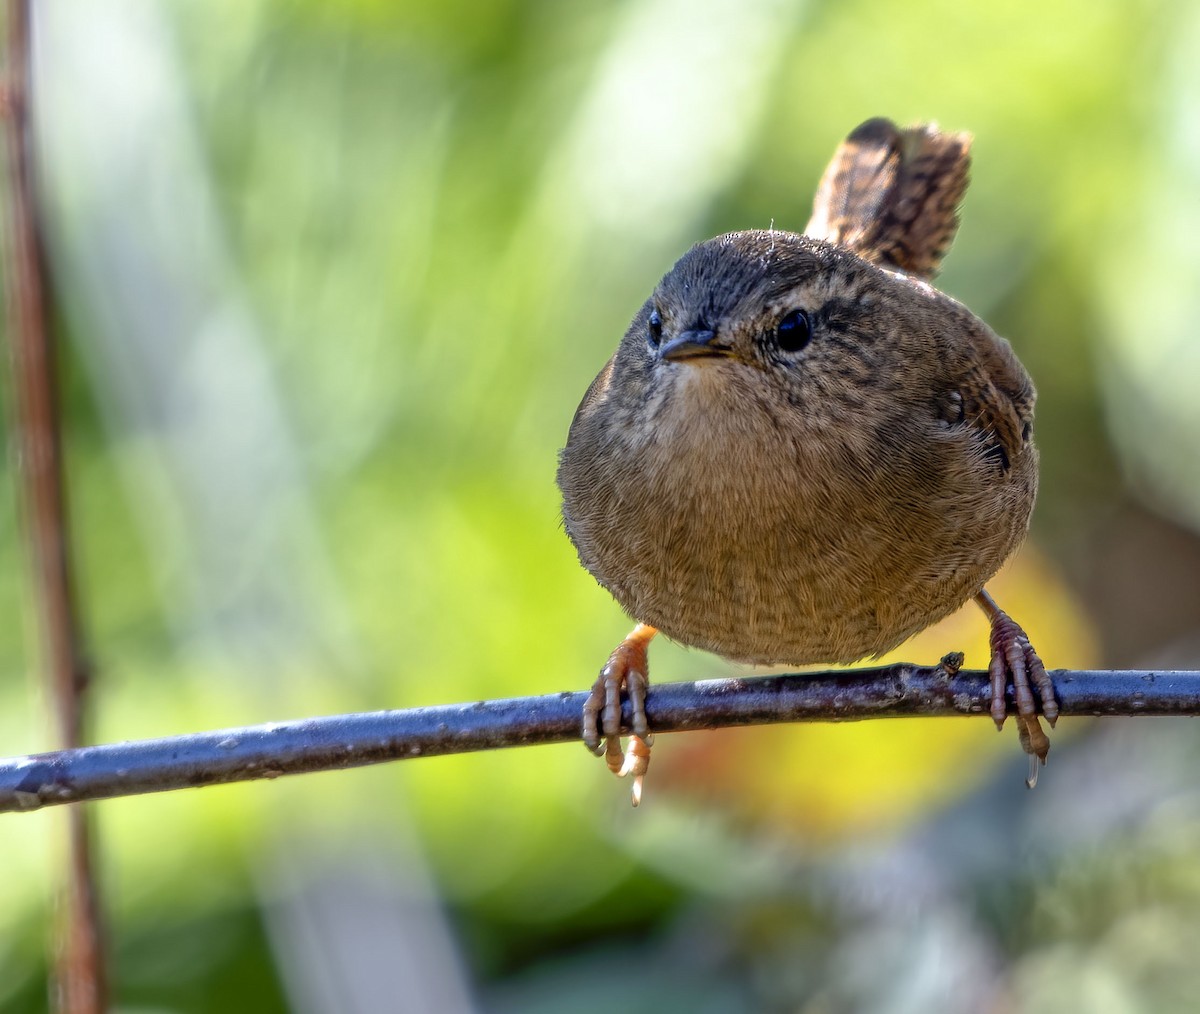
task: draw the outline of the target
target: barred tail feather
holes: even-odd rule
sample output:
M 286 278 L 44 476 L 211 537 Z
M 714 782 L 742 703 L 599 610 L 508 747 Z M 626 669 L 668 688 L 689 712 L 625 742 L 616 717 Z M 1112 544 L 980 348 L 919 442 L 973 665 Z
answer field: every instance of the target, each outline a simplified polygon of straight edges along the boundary
M 931 124 L 901 129 L 887 119 L 877 118 L 861 124 L 839 146 L 820 183 L 805 234 L 844 246 L 868 261 L 931 280 L 952 242 L 959 223 L 958 208 L 968 183 L 970 134 L 944 133 Z

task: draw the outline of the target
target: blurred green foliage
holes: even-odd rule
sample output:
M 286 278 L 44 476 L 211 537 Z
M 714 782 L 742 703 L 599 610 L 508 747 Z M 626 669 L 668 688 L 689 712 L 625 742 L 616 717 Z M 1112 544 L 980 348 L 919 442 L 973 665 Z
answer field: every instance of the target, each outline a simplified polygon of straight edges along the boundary
M 45 201 L 61 326 L 72 509 L 96 678 L 96 737 L 122 739 L 331 712 L 582 689 L 629 622 L 578 566 L 558 523 L 553 467 L 575 405 L 653 283 L 689 244 L 725 229 L 804 226 L 816 178 L 840 137 L 872 114 L 973 131 L 975 163 L 960 236 L 939 284 L 1008 335 L 1038 382 L 1043 488 L 1031 543 L 1004 577 L 1005 599 L 1051 664 L 1198 664 L 1200 496 L 1196 271 L 1200 266 L 1199 13 L 1186 1 L 1010 4 L 651 0 L 645 3 L 116 0 L 45 7 L 38 73 Z M 322 963 L 393 998 L 361 1009 L 424 1010 L 415 972 L 396 987 L 407 919 L 446 929 L 446 946 L 418 970 L 486 1010 L 1025 1010 L 1190 1011 L 1200 910 L 1193 731 L 1171 723 L 1059 731 L 1043 787 L 1024 795 L 1014 737 L 997 742 L 982 722 L 784 729 L 660 740 L 643 810 L 577 746 L 449 758 L 364 771 L 107 803 L 98 807 L 119 1004 L 127 1010 L 352 1009 L 311 985 Z M 59 853 L 52 814 L 0 818 L 0 1012 L 43 1009 L 40 979 Z M 6 466 L 0 520 L 0 716 L 5 754 L 47 745 L 12 466 Z M 358 970 L 307 922 L 339 927 L 320 886 L 357 871 L 370 888 L 348 927 L 370 927 L 371 897 L 410 899 L 380 907 L 394 932 L 350 934 Z M 982 663 L 983 622 L 967 613 L 898 653 L 926 662 L 955 647 Z M 656 680 L 724 674 L 721 660 L 656 643 Z

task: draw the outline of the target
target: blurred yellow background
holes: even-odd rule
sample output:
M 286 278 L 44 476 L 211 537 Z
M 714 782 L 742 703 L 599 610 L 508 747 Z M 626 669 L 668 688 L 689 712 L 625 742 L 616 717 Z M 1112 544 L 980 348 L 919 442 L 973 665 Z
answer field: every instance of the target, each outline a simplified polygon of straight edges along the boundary
M 622 3 L 214 0 L 55 0 L 37 6 L 37 129 L 63 367 L 71 507 L 96 676 L 96 736 L 106 742 L 325 713 L 585 689 L 629 622 L 579 566 L 559 524 L 554 462 L 577 402 L 656 280 L 691 243 L 734 228 L 803 228 L 820 171 L 842 136 L 874 114 L 974 132 L 974 167 L 960 234 L 938 283 L 1010 339 L 1037 382 L 1042 491 L 1030 541 L 994 587 L 1051 667 L 1200 667 L 1200 284 L 1200 6 L 1177 2 L 948 3 L 648 0 Z M 1051 1011 L 1186 1011 L 1200 992 L 1200 805 L 1197 733 L 1185 720 L 1061 721 L 1040 788 L 1026 793 L 1016 736 L 982 719 L 790 727 L 660 738 L 642 809 L 579 745 L 467 756 L 98 804 L 117 1005 L 128 1011 Z M 0 1013 L 45 1010 L 44 952 L 60 852 L 54 813 L 0 817 Z M 0 516 L 0 753 L 43 750 L 49 741 L 11 461 Z M 955 648 L 986 664 L 986 623 L 975 608 L 918 637 L 894 657 L 929 663 Z M 657 642 L 650 655 L 654 680 L 705 678 L 731 671 L 720 659 Z

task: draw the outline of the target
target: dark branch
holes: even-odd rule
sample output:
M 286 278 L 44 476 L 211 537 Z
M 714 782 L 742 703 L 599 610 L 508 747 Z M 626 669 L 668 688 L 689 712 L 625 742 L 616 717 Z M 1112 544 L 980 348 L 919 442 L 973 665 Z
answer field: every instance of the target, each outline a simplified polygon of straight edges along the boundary
M 0 761 L 0 812 L 30 810 L 57 804 L 351 767 L 410 758 L 577 740 L 585 692 L 566 692 L 544 696 L 315 718 L 137 742 L 90 747 Z M 647 696 L 646 711 L 652 729 L 662 733 L 786 722 L 857 720 L 888 717 L 973 715 L 986 722 L 989 697 L 987 673 L 901 665 L 851 671 L 710 680 L 655 686 Z M 1052 673 L 1062 716 L 1200 715 L 1200 672 L 1060 671 Z

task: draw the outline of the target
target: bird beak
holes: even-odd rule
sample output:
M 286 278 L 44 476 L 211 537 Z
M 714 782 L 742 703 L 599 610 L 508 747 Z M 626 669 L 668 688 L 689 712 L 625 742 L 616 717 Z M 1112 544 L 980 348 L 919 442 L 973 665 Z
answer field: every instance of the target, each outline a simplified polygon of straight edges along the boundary
M 657 351 L 661 359 L 675 362 L 698 357 L 717 356 L 727 356 L 732 354 L 732 349 L 728 346 L 716 343 L 716 333 L 711 330 L 691 330 L 683 332 L 663 343 Z

